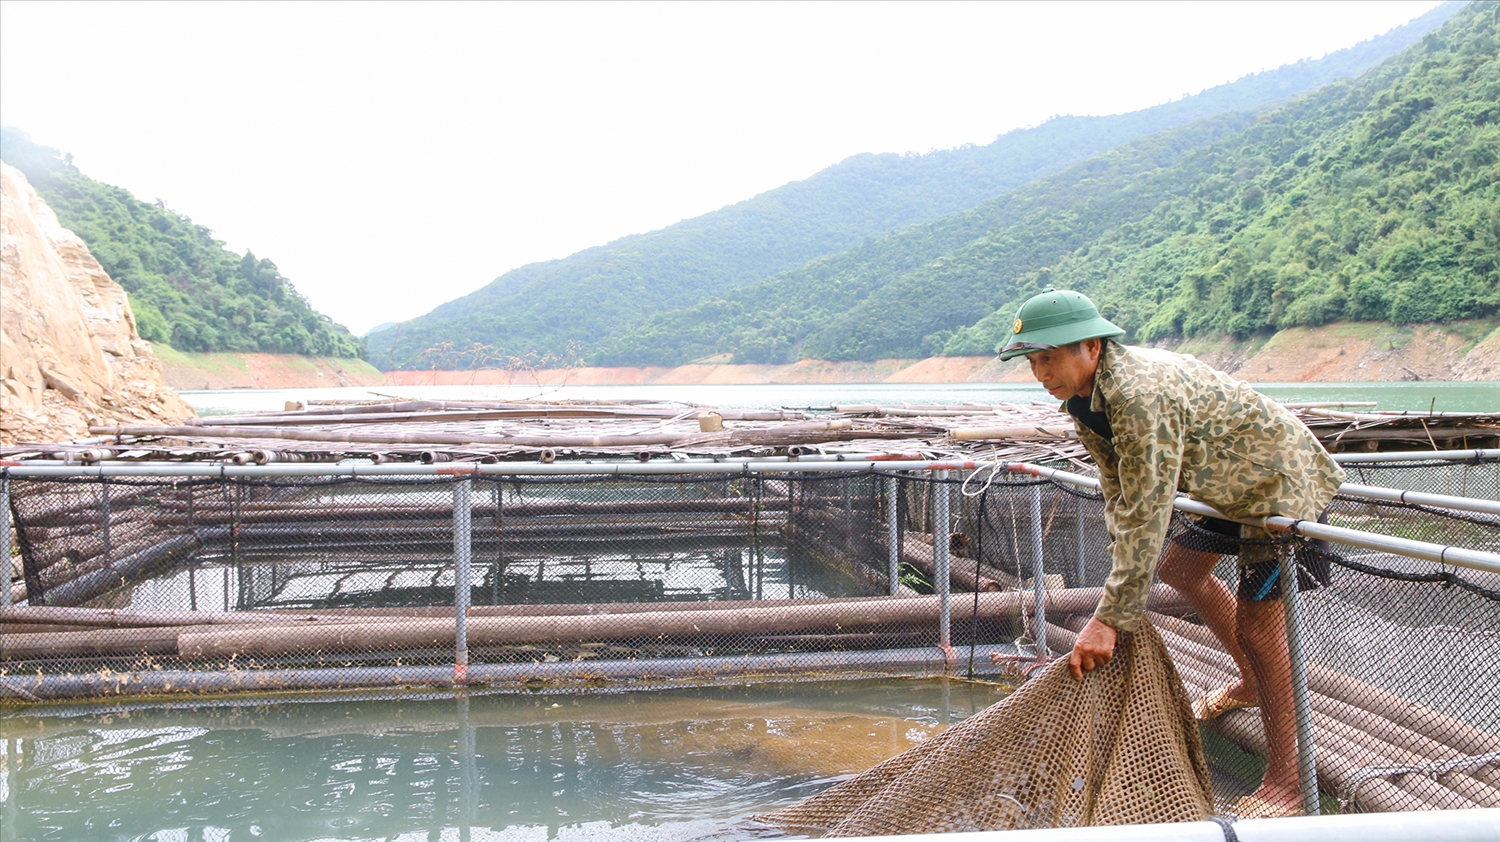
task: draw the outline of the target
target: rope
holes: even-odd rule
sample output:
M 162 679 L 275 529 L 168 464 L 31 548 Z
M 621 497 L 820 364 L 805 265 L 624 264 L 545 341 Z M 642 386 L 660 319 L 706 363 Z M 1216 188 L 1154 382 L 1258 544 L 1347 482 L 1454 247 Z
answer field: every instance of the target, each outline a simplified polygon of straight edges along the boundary
M 1485 754 L 1423 764 L 1373 765 L 1364 767 L 1354 773 L 1343 787 L 1346 794 L 1339 799 L 1345 803 L 1357 803 L 1358 789 L 1372 779 L 1393 777 L 1409 774 L 1420 774 L 1435 780 L 1443 775 L 1457 771 L 1470 772 L 1500 762 L 1500 751 Z
M 1500 591 L 1487 588 L 1474 584 L 1447 570 L 1431 573 L 1406 573 L 1388 570 L 1353 561 L 1338 554 L 1324 551 L 1320 554 L 1339 566 L 1377 577 L 1401 581 L 1419 583 L 1438 583 L 1447 586 L 1455 586 L 1493 601 L 1500 602 Z

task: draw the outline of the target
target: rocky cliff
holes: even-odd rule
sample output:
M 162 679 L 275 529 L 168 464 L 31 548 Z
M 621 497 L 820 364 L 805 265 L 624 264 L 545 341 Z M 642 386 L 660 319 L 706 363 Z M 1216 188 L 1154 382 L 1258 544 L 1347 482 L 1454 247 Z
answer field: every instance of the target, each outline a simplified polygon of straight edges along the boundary
M 63 227 L 19 171 L 0 162 L 0 219 L 0 363 L 0 443 L 62 441 L 87 435 L 88 423 L 145 422 L 175 423 L 195 412 L 162 381 L 161 368 L 148 343 L 139 337 L 125 291 L 107 275 L 79 237 Z

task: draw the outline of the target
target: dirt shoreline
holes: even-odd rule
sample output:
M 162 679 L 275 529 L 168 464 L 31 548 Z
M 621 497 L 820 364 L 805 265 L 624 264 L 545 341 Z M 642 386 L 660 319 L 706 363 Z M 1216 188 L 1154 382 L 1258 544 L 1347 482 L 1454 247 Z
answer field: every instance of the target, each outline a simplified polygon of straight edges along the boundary
M 872 362 L 804 360 L 784 365 L 738 364 L 713 359 L 676 367 L 585 367 L 569 369 L 379 371 L 363 361 L 264 354 L 187 354 L 167 349 L 158 352 L 168 385 L 177 390 L 248 388 L 265 389 L 347 386 L 570 385 L 582 386 L 671 385 L 1032 382 L 1024 362 L 1001 363 L 995 356 L 876 360 Z M 1312 328 L 1293 328 L 1260 340 L 1194 339 L 1175 348 L 1249 381 L 1272 382 L 1500 381 L 1500 322 L 1492 321 L 1398 327 L 1382 323 L 1344 323 Z

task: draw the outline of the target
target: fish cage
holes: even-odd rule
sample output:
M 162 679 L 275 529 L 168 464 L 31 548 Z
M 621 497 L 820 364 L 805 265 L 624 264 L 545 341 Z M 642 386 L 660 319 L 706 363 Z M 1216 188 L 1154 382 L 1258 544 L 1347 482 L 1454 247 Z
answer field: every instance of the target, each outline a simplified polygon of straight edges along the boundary
M 13 464 L 3 468 L 0 511 L 15 529 L 0 588 L 0 705 L 76 700 L 448 688 L 580 690 L 743 680 L 750 676 L 909 675 L 1019 680 L 1068 651 L 1098 602 L 1111 567 L 1103 499 L 1088 474 L 1021 463 L 863 459 L 854 456 L 777 459 L 590 460 L 488 464 Z M 1289 598 L 1299 681 L 1299 741 L 1324 795 L 1351 811 L 1500 807 L 1500 502 L 1500 451 L 1341 454 L 1350 480 L 1320 523 L 1287 523 L 1298 558 L 1320 558 L 1333 570 L 1328 585 Z M 1175 590 L 1155 584 L 1147 608 L 1191 697 L 1235 681 L 1235 662 Z M 1254 780 L 1267 739 L 1253 708 L 1207 722 L 1204 735 L 1227 792 Z M 1174 530 L 1194 529 L 1187 516 L 1206 508 L 1183 498 Z M 1236 574 L 1232 558 L 1216 571 L 1228 581 Z

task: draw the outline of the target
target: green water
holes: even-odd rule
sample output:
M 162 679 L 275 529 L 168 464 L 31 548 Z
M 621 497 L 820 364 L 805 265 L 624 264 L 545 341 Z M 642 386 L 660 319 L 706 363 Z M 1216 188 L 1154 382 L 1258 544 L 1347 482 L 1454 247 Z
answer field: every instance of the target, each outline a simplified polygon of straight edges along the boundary
M 955 681 L 895 679 L 771 684 L 580 695 L 485 695 L 225 706 L 166 706 L 15 709 L 0 715 L 0 840 L 156 840 L 178 842 L 241 840 L 631 839 L 708 840 L 780 835 L 751 822 L 750 816 L 794 801 L 898 752 L 1002 698 L 1006 688 Z

